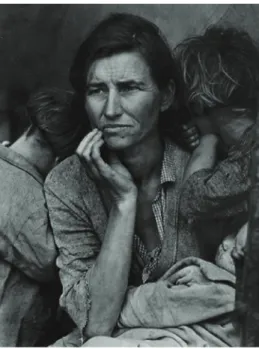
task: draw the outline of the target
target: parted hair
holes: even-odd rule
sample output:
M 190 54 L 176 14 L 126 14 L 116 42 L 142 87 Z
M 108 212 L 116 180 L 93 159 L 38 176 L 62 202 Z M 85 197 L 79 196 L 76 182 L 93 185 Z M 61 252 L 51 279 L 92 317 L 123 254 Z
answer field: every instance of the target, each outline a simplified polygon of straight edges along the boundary
M 136 15 L 125 13 L 115 13 L 110 15 L 99 23 L 88 35 L 79 48 L 74 59 L 70 72 L 70 81 L 76 92 L 76 103 L 79 108 L 84 109 L 84 102 L 85 96 L 87 75 L 91 65 L 95 60 L 107 57 L 118 53 L 135 51 L 140 53 L 149 67 L 151 75 L 160 90 L 169 86 L 170 82 L 174 83 L 175 87 L 175 100 L 177 99 L 179 74 L 170 48 L 163 35 L 157 26 L 148 20 Z M 168 129 L 174 121 L 171 109 L 161 114 L 160 123 L 160 127 L 164 129 Z

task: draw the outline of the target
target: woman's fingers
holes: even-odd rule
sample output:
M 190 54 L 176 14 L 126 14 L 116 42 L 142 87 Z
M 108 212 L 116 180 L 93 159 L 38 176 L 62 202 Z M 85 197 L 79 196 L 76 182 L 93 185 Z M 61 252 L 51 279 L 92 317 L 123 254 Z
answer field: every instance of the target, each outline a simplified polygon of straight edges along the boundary
M 122 170 L 123 167 L 121 163 L 115 154 L 111 155 L 109 160 L 110 160 L 108 165 L 102 158 L 100 152 L 100 148 L 103 144 L 104 142 L 102 139 L 101 141 L 97 143 L 93 146 L 93 150 L 91 156 L 92 156 L 92 160 L 99 172 L 101 176 L 102 176 L 112 182 L 116 181 L 116 177 L 118 182 L 119 180 L 120 175 L 125 175 Z
M 77 150 L 77 152 L 80 156 L 84 157 L 87 162 L 91 162 L 91 157 L 92 149 L 95 143 L 99 141 L 101 139 L 102 135 L 100 131 L 98 131 L 92 135 L 82 144 L 81 149 L 78 150 L 82 152 L 80 154 Z
M 93 149 L 97 147 L 97 148 L 102 146 L 103 142 L 102 137 L 102 133 L 96 129 L 95 129 L 88 134 L 87 134 L 78 147 L 76 153 L 86 162 L 87 170 L 92 174 L 95 179 L 100 179 L 100 174 L 98 168 L 93 161 L 92 156 Z
M 76 151 L 77 154 L 81 156 L 83 156 L 85 152 L 88 148 L 94 138 L 98 133 L 99 132 L 98 129 L 94 129 L 94 130 L 87 134 L 80 143 Z
M 95 167 L 98 171 L 101 177 L 103 177 L 107 179 L 112 179 L 114 175 L 114 171 L 112 169 L 102 158 L 100 153 L 100 149 L 104 142 L 101 138 L 93 147 L 91 155 L 91 159 Z
M 94 160 L 95 157 L 100 156 L 100 149 L 104 143 L 103 139 L 101 138 L 94 142 L 91 147 L 91 151 L 89 155 L 90 158 L 89 159 L 88 165 L 89 165 L 93 174 L 96 179 L 100 180 L 101 179 L 101 175 L 98 166 L 96 166 L 96 162 Z
M 110 160 L 112 162 L 106 163 L 102 158 L 100 150 L 105 141 L 102 138 L 102 132 L 97 130 L 92 130 L 83 140 L 80 144 L 77 150 L 77 154 L 85 160 L 87 168 L 92 176 L 100 181 L 105 181 L 107 187 L 113 192 L 114 196 L 120 198 L 131 193 L 135 192 L 135 187 L 132 183 L 132 179 L 129 173 L 116 156 L 114 153 L 113 156 Z

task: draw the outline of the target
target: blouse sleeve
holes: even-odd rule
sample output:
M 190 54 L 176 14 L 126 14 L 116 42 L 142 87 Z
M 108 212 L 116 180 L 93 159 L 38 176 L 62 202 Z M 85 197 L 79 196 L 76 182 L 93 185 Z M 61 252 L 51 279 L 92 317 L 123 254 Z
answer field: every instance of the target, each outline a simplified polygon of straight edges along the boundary
M 76 200 L 75 205 L 71 205 L 71 198 L 57 190 L 53 191 L 50 182 L 46 182 L 45 187 L 46 198 L 48 206 L 50 218 L 56 244 L 58 248 L 58 252 L 57 265 L 60 271 L 60 277 L 63 288 L 62 294 L 60 300 L 60 304 L 67 312 L 80 330 L 82 335 L 88 321 L 88 313 L 91 303 L 88 286 L 91 270 L 94 264 L 100 249 L 100 243 L 99 239 L 95 233 L 90 218 L 83 210 L 80 213 L 80 199 Z
M 234 159 L 226 159 L 218 164 L 215 169 L 205 169 L 195 172 L 186 182 L 182 191 L 180 206 L 180 210 L 183 216 L 187 217 L 189 220 L 202 219 L 229 217 L 234 216 L 239 213 L 247 210 L 247 202 L 250 186 L 249 170 L 250 162 L 250 156 L 247 155 L 242 158 Z

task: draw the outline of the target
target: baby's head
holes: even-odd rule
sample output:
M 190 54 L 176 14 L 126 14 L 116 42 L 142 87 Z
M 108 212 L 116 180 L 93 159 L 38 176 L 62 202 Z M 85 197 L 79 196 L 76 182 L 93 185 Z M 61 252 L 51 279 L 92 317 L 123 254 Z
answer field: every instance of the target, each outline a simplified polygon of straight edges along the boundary
M 184 99 L 189 108 L 193 114 L 204 114 L 208 110 L 215 108 L 220 108 L 230 106 L 246 107 L 255 104 L 256 96 L 259 83 L 259 50 L 247 32 L 232 28 L 227 28 L 212 26 L 207 29 L 203 35 L 199 35 L 188 38 L 179 44 L 175 49 L 175 53 L 183 81 Z
M 246 223 L 240 229 L 237 234 L 232 234 L 227 236 L 223 241 L 219 247 L 216 256 L 215 261 L 216 265 L 228 271 L 233 274 L 235 274 L 235 266 L 234 259 L 240 259 L 244 257 L 244 250 L 246 242 L 247 236 L 247 232 L 248 224 Z
M 235 266 L 234 261 L 232 256 L 232 252 L 235 246 L 235 238 L 236 240 L 235 234 L 231 234 L 226 237 L 222 242 L 219 247 L 216 254 L 215 261 L 216 265 L 228 271 L 233 274 L 235 274 Z

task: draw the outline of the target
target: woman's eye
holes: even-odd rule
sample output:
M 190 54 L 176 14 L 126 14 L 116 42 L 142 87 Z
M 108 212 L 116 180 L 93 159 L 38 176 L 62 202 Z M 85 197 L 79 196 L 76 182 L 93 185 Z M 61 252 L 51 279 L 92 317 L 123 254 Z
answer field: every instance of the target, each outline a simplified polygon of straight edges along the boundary
M 126 86 L 121 86 L 120 91 L 123 93 L 131 92 L 137 89 L 137 86 L 133 85 L 124 85 Z
M 104 94 L 105 92 L 105 90 L 101 88 L 91 88 L 93 89 L 88 89 L 87 94 L 88 95 L 95 95 Z

